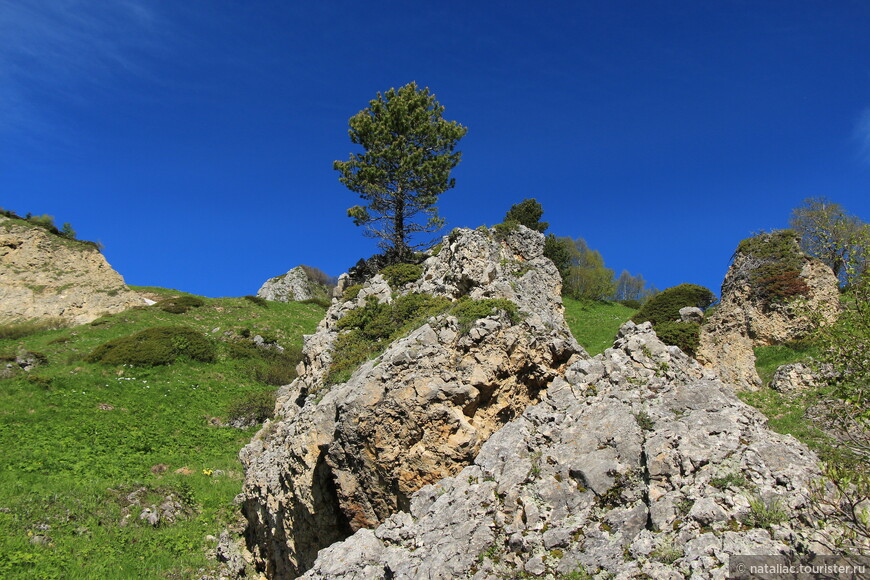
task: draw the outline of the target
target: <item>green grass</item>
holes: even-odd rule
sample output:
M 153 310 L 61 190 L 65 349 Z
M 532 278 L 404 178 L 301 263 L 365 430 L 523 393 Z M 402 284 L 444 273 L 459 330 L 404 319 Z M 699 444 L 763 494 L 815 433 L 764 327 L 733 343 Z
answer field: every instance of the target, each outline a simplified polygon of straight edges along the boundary
M 21 348 L 43 354 L 48 362 L 29 372 L 0 380 L 0 529 L 0 578 L 187 578 L 208 565 L 206 550 L 215 548 L 204 537 L 217 534 L 238 516 L 231 500 L 241 490 L 242 470 L 236 454 L 251 438 L 257 427 L 242 430 L 214 425 L 226 421 L 234 403 L 276 389 L 259 378 L 268 361 L 234 355 L 225 342 L 259 334 L 275 339 L 288 350 L 301 348 L 302 335 L 312 333 L 325 310 L 314 304 L 270 303 L 264 308 L 242 298 L 204 299 L 205 305 L 177 315 L 150 307 L 134 309 L 78 327 L 38 331 L 20 338 L 0 340 L 0 356 L 12 356 Z M 86 356 L 101 344 L 149 328 L 168 325 L 189 327 L 209 335 L 218 346 L 218 360 L 210 363 L 185 360 L 158 367 L 135 367 L 84 362 Z M 140 508 L 132 509 L 128 524 L 121 525 L 126 495 L 143 486 L 149 491 L 151 504 L 171 494 L 190 499 L 197 511 L 184 520 L 155 528 L 139 521 Z M 149 287 L 147 291 L 167 298 L 183 293 Z M 162 464 L 167 470 L 151 469 Z
M 787 344 L 759 347 L 754 348 L 756 360 L 756 369 L 764 385 L 768 385 L 779 366 L 802 361 L 813 357 L 817 357 L 820 353 L 818 346 L 808 343 L 792 343 Z
M 565 319 L 575 339 L 593 356 L 601 353 L 612 346 L 619 327 L 631 318 L 638 311 L 618 303 L 599 301 L 582 301 L 564 297 L 563 302 L 565 306 Z
M 758 391 L 738 391 L 738 398 L 761 411 L 768 419 L 769 428 L 779 433 L 791 435 L 806 444 L 824 459 L 830 459 L 839 458 L 832 444 L 832 440 L 820 430 L 813 426 L 810 420 L 806 419 L 805 412 L 811 401 L 811 393 L 805 396 L 789 397 L 768 388 L 763 388 Z

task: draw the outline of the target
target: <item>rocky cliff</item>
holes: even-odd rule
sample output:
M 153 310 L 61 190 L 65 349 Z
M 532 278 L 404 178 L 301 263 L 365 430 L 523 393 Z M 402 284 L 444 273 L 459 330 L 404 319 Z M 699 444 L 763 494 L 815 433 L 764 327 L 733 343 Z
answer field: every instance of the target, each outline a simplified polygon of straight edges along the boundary
M 346 540 L 323 550 L 304 578 L 415 579 L 550 577 L 589 577 L 600 572 L 611 578 L 726 578 L 729 556 L 823 552 L 808 505 L 809 481 L 818 476 L 816 457 L 793 438 L 769 432 L 762 415 L 736 398 L 734 391 L 676 348 L 661 344 L 648 323 L 638 326 L 629 322 L 622 328 L 614 347 L 593 359 L 577 360 L 551 384 L 545 396 L 485 442 L 472 465 L 411 495 L 409 505 L 373 530 L 362 529 Z
M 762 384 L 755 369 L 754 347 L 786 343 L 801 339 L 819 324 L 826 324 L 836 320 L 840 310 L 838 282 L 830 268 L 818 260 L 805 255 L 800 249 L 797 237 L 789 231 L 761 234 L 741 242 L 723 282 L 719 307 L 702 327 L 697 355 L 699 360 L 710 368 L 716 368 L 724 381 L 746 389 L 757 389 Z
M 301 301 L 313 299 L 328 299 L 329 291 L 326 286 L 312 279 L 303 266 L 297 266 L 285 274 L 271 278 L 265 282 L 257 292 L 257 296 L 267 300 L 280 302 Z
M 61 318 L 72 324 L 87 323 L 105 314 L 120 312 L 132 306 L 144 304 L 143 300 L 126 286 L 122 277 L 112 269 L 98 249 L 90 244 L 60 237 L 22 220 L 0 216 L 0 322 L 40 318 Z
M 279 392 L 275 421 L 267 424 L 241 453 L 246 472 L 241 505 L 248 521 L 247 540 L 258 568 L 275 578 L 291 578 L 311 567 L 319 551 L 360 529 L 374 527 L 398 511 L 409 509 L 411 496 L 421 488 L 457 473 L 472 462 L 487 439 L 541 398 L 548 388 L 582 352 L 563 321 L 559 272 L 543 254 L 544 236 L 522 227 L 504 236 L 484 229 L 453 231 L 422 265 L 418 278 L 394 287 L 380 274 L 333 303 L 315 335 L 306 338 L 300 378 Z M 344 383 L 330 385 L 330 368 L 337 356 L 335 344 L 349 315 L 381 304 L 398 303 L 407 296 L 421 296 L 447 306 L 384 348 L 381 355 L 362 364 Z M 513 316 L 496 301 L 508 301 L 520 311 Z M 480 307 L 486 312 L 471 319 L 459 314 Z

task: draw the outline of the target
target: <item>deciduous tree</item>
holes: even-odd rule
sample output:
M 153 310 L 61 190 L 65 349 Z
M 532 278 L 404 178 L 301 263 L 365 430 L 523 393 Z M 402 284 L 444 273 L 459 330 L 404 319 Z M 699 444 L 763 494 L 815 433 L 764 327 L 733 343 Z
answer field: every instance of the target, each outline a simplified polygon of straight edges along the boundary
M 800 207 L 793 209 L 789 226 L 800 235 L 802 248 L 806 253 L 819 259 L 829 266 L 840 279 L 846 282 L 854 275 L 864 271 L 867 266 L 866 262 L 859 263 L 853 258 L 866 254 L 870 244 L 870 226 L 857 217 L 847 213 L 840 204 L 832 202 L 824 197 L 806 199 Z M 855 270 L 850 274 L 846 267 L 851 264 Z

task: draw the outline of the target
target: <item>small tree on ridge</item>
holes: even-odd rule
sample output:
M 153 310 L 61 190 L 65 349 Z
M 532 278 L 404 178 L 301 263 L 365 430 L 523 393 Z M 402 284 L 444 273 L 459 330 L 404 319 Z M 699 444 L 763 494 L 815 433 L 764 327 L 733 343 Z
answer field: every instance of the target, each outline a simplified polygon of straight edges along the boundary
M 393 262 L 406 260 L 414 249 L 426 244 L 415 244 L 410 240 L 414 234 L 435 232 L 445 225 L 435 206 L 439 195 L 454 186 L 455 180 L 450 177 L 450 172 L 460 161 L 461 153 L 455 150 L 456 144 L 467 133 L 467 128 L 454 121 L 443 120 L 443 108 L 427 88 L 419 88 L 413 81 L 397 90 L 393 88 L 371 100 L 368 107 L 349 119 L 351 142 L 363 146 L 364 153 L 350 155 L 349 161 L 334 161 L 334 168 L 342 174 L 339 179 L 347 188 L 359 194 L 366 204 L 352 207 L 347 212 L 357 226 L 365 226 L 365 235 L 379 239 L 379 245 Z M 420 222 L 420 213 L 426 220 Z

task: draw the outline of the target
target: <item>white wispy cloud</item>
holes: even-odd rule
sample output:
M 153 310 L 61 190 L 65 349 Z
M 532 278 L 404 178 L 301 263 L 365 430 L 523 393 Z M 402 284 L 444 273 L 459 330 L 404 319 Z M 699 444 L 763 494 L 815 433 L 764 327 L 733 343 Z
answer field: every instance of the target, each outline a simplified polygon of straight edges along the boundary
M 855 130 L 855 137 L 857 140 L 859 145 L 861 158 L 866 163 L 870 164 L 870 107 L 867 107 L 859 117 Z
M 47 104 L 60 99 L 72 102 L 86 99 L 89 90 L 111 90 L 120 75 L 147 75 L 147 65 L 143 64 L 142 54 L 158 46 L 160 25 L 152 0 L 0 0 L 0 121 L 0 132 L 38 132 L 51 124 Z

